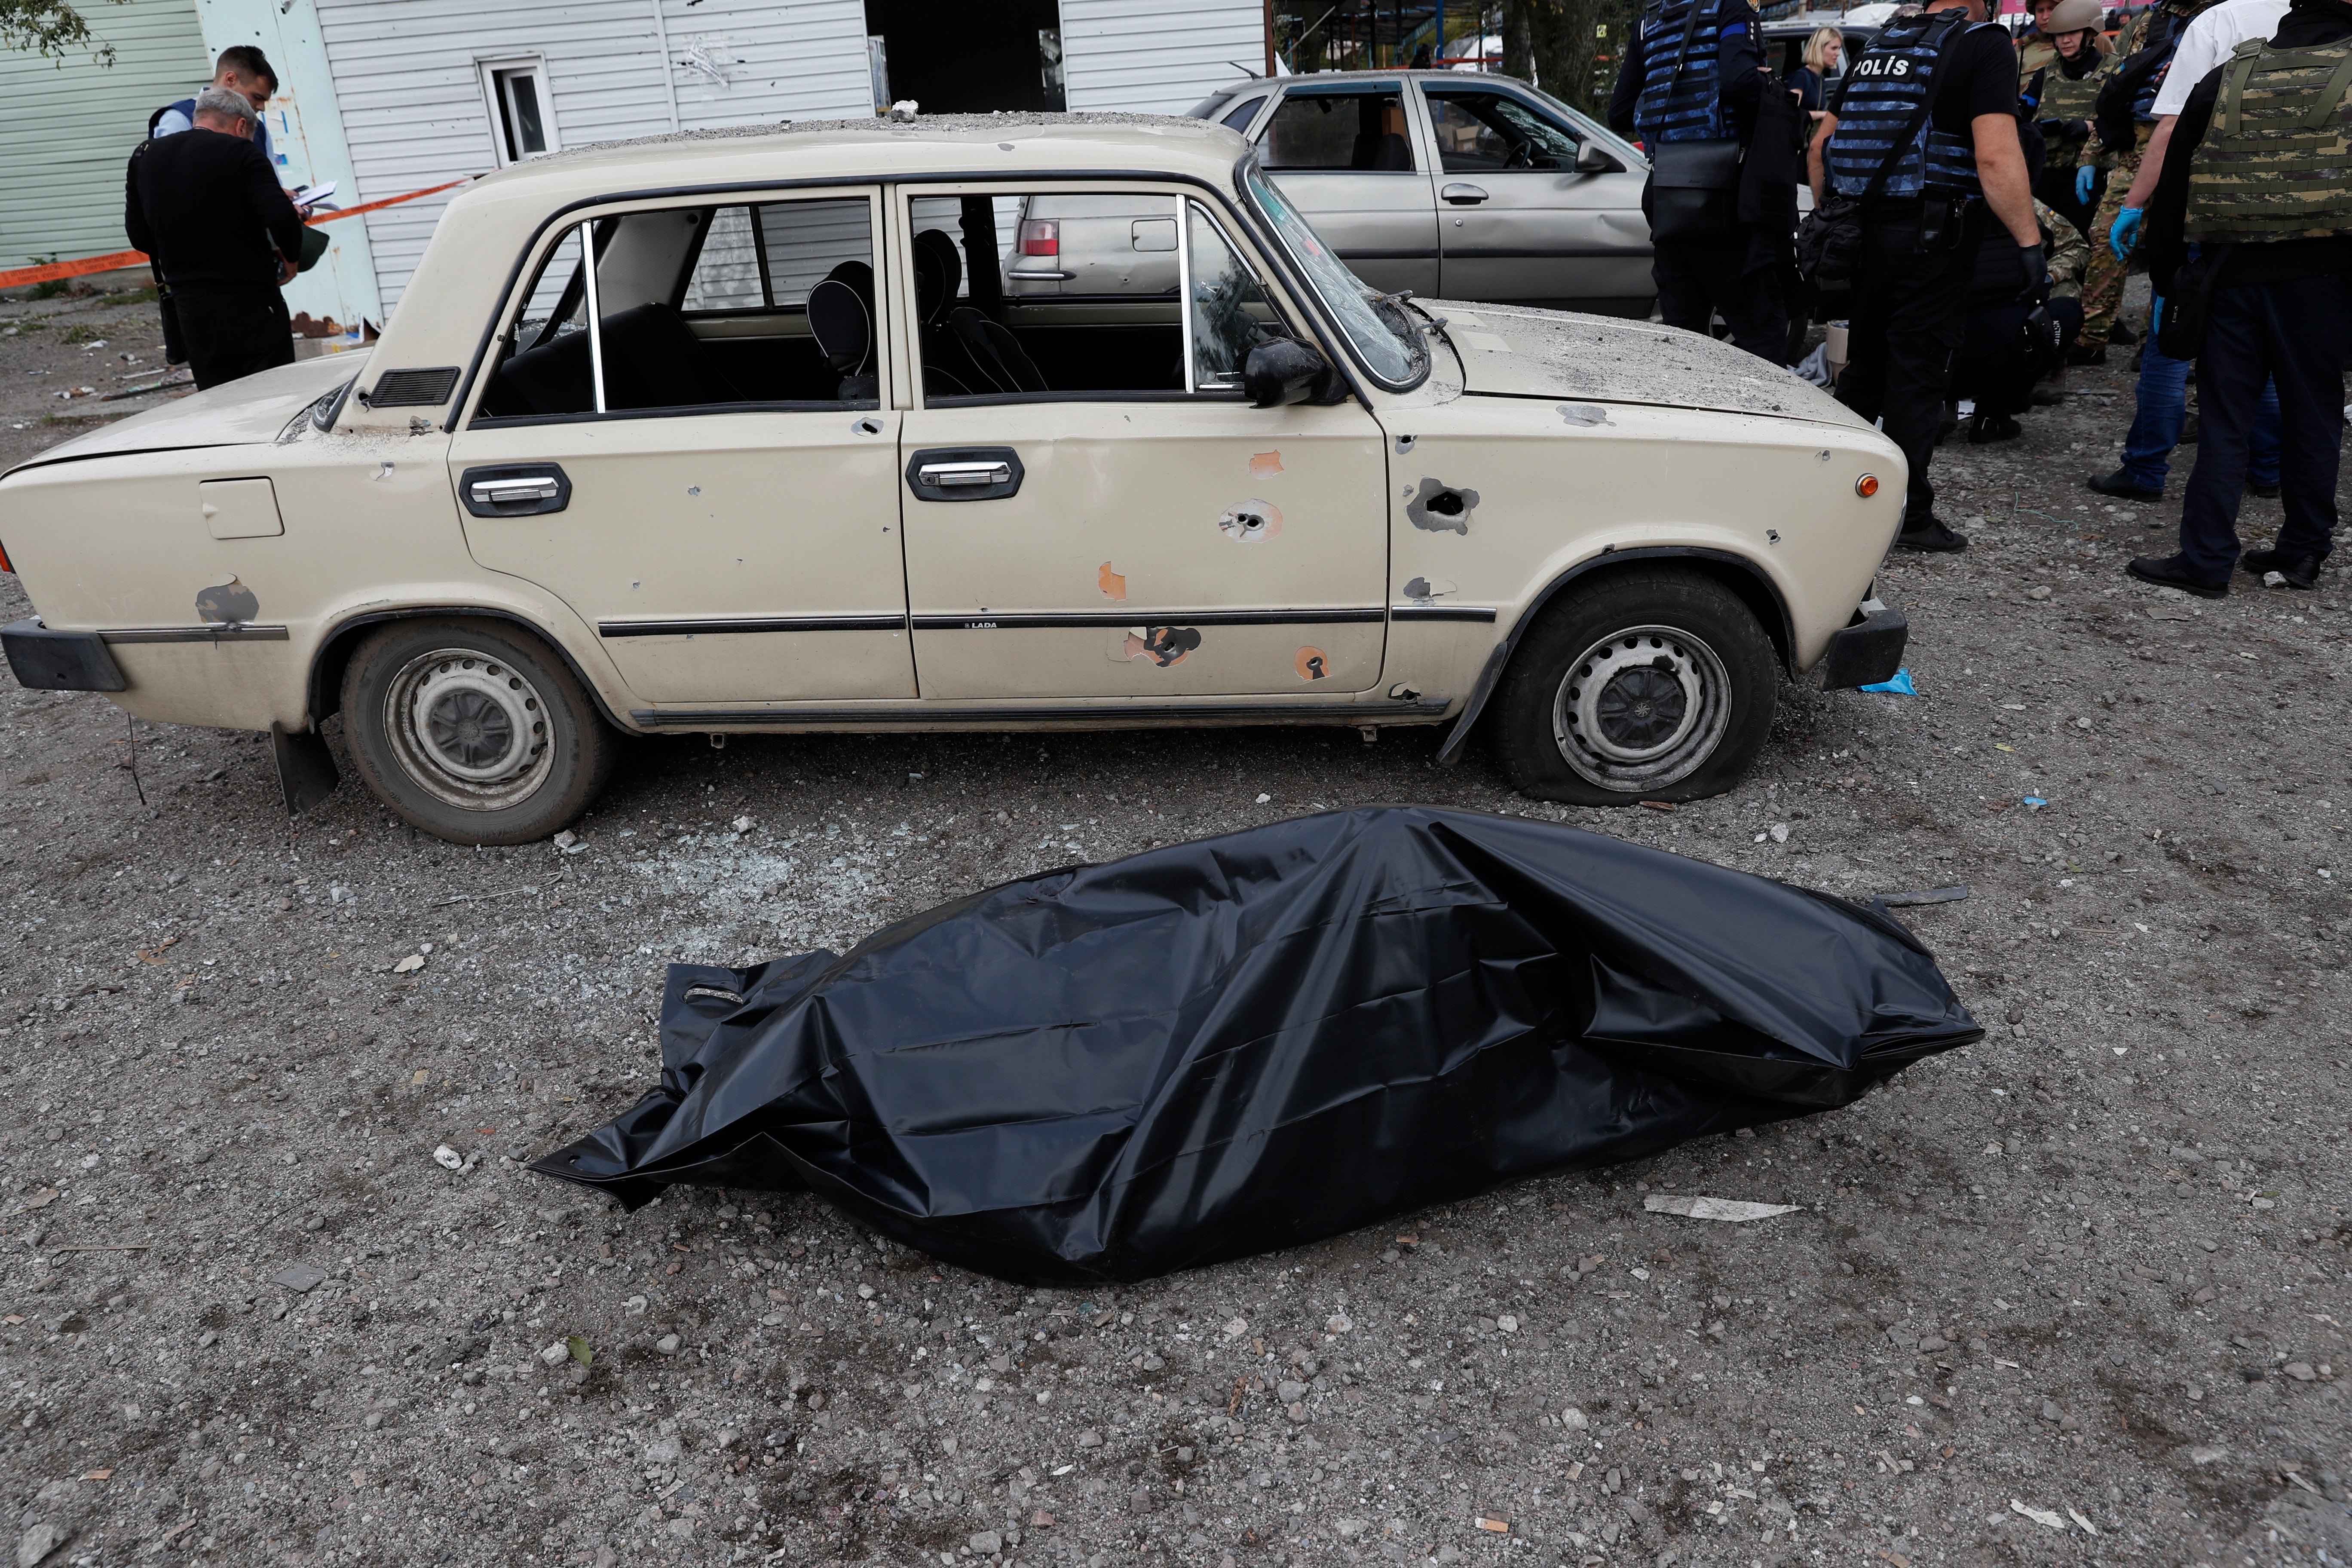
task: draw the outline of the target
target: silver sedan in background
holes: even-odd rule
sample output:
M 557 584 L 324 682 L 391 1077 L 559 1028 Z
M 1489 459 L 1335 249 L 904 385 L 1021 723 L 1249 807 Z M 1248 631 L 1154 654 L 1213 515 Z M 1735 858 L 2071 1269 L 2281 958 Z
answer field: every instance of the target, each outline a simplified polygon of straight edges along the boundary
M 1581 113 L 1513 79 L 1437 70 L 1327 73 L 1238 83 L 1192 109 L 1192 117 L 1217 120 L 1255 142 L 1267 172 L 1354 272 L 1376 288 L 1464 300 L 1504 302 L 1646 319 L 1654 300 L 1649 227 L 1640 205 L 1648 165 L 1639 151 Z

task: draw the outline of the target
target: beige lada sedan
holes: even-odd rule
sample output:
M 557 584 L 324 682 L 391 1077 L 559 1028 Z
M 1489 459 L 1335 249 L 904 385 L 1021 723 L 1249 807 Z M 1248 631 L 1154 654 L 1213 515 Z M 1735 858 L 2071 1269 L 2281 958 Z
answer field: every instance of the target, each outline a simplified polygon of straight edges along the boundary
M 553 155 L 484 178 L 455 199 L 372 353 L 305 362 L 194 395 L 57 447 L 0 477 L 0 543 L 40 613 L 0 633 L 24 686 L 102 691 L 141 719 L 270 731 L 290 807 L 335 786 L 320 727 L 336 715 L 365 782 L 410 823 L 460 843 L 523 842 L 562 827 L 597 795 L 625 734 L 1297 724 L 1447 726 L 1446 756 L 1483 728 L 1521 791 L 1591 805 L 1696 797 L 1728 788 L 1765 743 L 1780 679 L 1809 670 L 1841 687 L 1891 676 L 1906 632 L 1869 587 L 1897 524 L 1905 467 L 1890 443 L 1802 381 L 1702 337 L 1605 318 L 1383 297 L 1347 271 L 1231 130 L 1201 121 L 994 117 L 671 138 Z M 1164 214 L 1176 287 L 1023 300 L 1004 286 L 1024 213 L 1045 198 Z

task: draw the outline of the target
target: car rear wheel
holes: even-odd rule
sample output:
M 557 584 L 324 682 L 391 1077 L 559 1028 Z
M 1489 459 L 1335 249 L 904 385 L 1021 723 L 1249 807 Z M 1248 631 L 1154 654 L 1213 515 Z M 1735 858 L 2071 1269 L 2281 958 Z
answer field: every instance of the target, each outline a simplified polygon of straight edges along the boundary
M 341 708 L 352 754 L 368 785 L 406 821 L 436 837 L 464 844 L 518 844 L 546 837 L 575 819 L 603 789 L 615 759 L 618 741 L 569 669 L 533 637 L 489 622 L 435 617 L 393 623 L 371 634 L 354 654 L 345 676 Z
M 1596 805 L 1696 799 L 1719 794 L 1738 784 L 1768 737 L 1778 692 L 1779 670 L 1771 643 L 1747 606 L 1720 583 L 1691 572 L 1636 569 L 1565 589 L 1522 641 L 1496 696 L 1496 745 L 1512 785 L 1530 797 Z

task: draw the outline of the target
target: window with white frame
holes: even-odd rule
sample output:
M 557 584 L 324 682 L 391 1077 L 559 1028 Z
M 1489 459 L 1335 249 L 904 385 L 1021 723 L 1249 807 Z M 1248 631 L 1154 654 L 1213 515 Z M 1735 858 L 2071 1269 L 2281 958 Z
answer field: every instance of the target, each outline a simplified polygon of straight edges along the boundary
M 496 155 L 500 167 L 555 150 L 558 146 L 544 60 L 537 56 L 480 62 L 482 84 L 489 110 Z

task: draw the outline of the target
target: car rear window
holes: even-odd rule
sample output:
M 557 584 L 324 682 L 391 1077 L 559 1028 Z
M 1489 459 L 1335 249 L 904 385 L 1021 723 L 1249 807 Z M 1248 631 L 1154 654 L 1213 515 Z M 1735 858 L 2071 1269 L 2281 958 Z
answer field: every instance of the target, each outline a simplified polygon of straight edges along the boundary
M 1379 84 L 1362 91 L 1291 91 L 1280 102 L 1261 139 L 1263 165 L 1269 171 L 1412 172 L 1415 166 L 1400 85 Z

